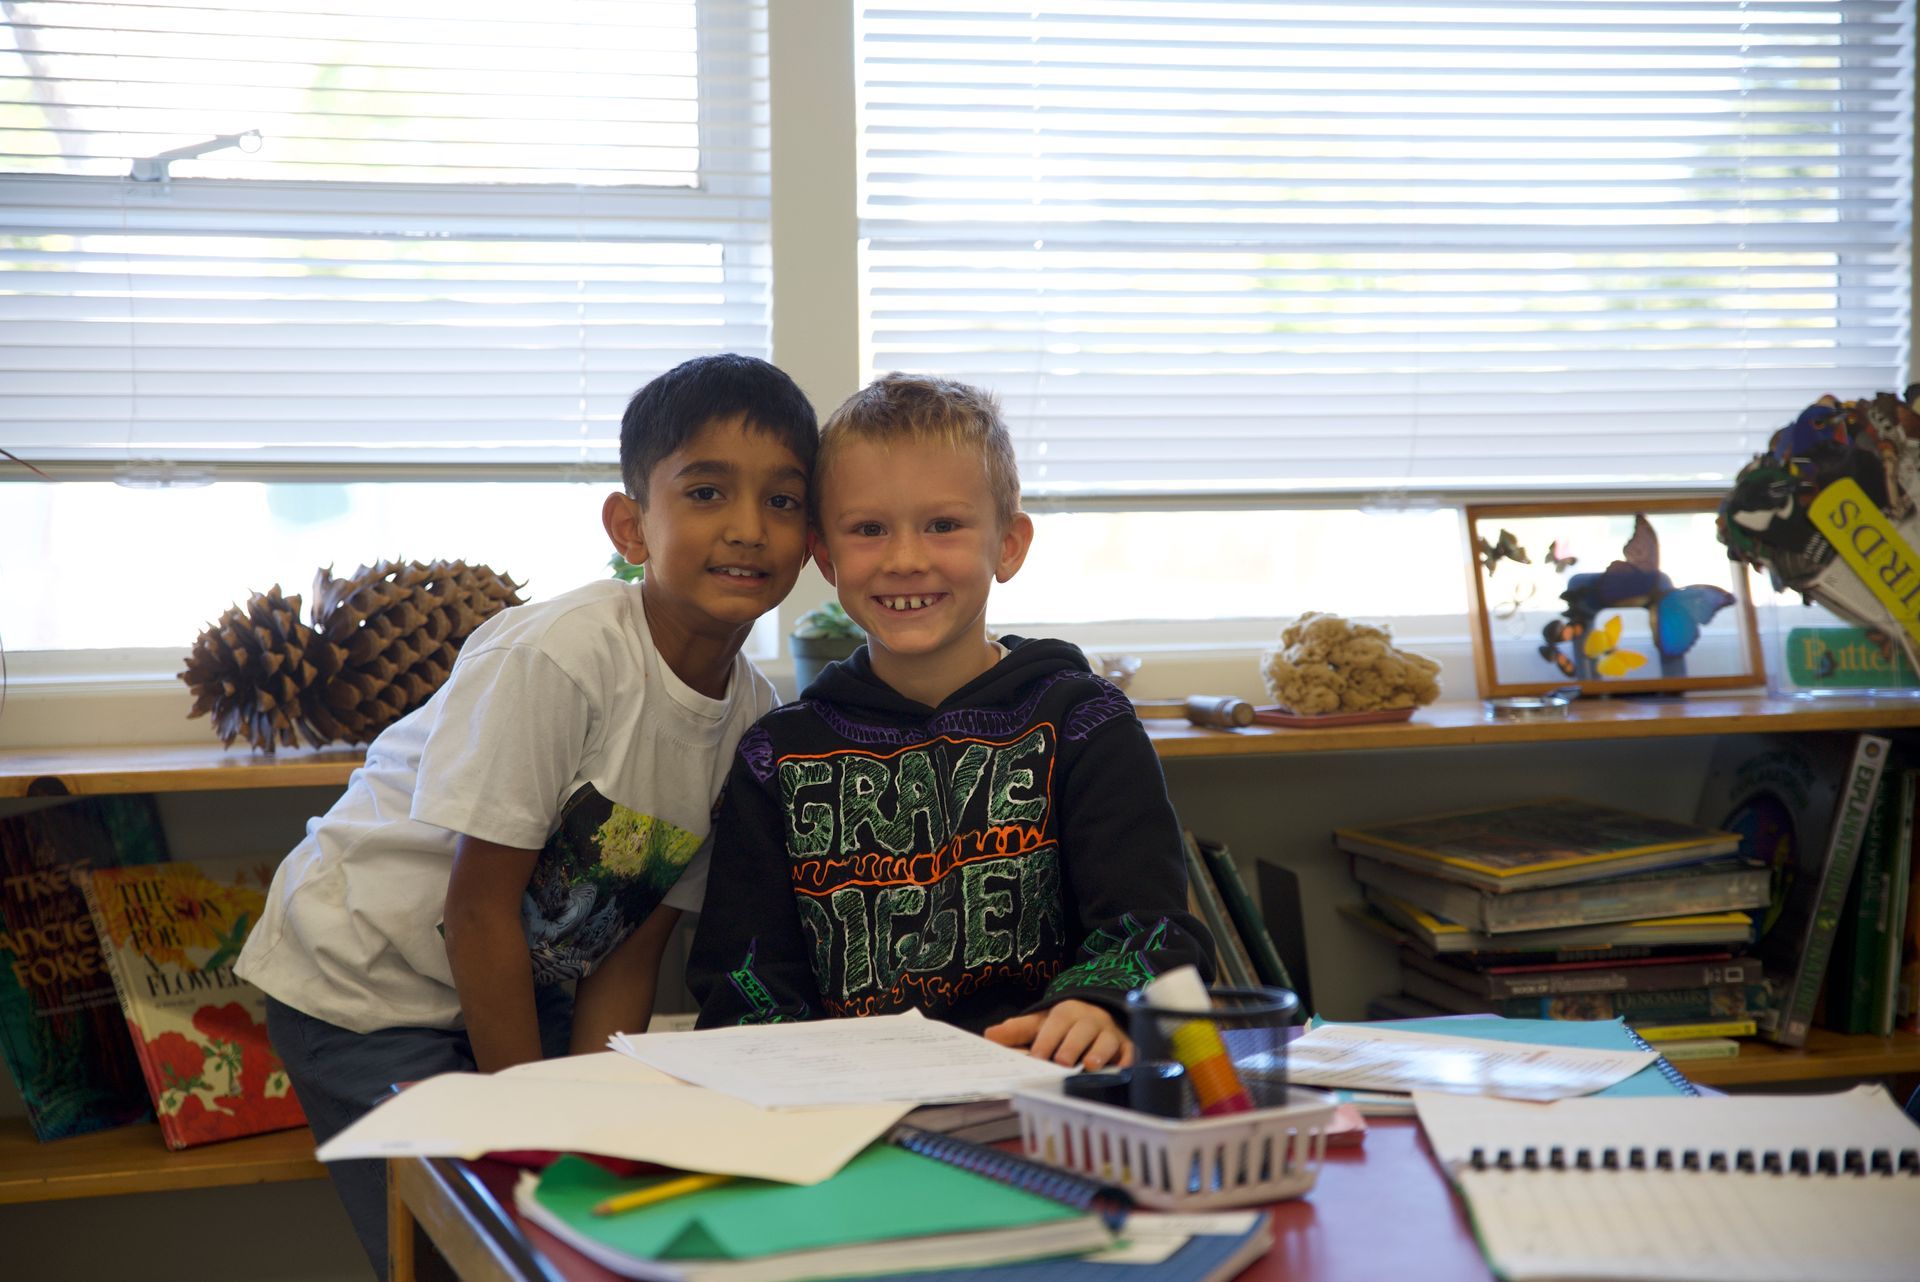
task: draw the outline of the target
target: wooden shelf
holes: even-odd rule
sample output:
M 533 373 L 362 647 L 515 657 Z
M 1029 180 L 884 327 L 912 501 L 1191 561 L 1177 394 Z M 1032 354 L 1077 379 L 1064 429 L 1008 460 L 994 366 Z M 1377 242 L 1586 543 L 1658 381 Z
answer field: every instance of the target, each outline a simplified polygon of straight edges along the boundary
M 325 1168 L 314 1159 L 314 1139 L 306 1127 L 174 1151 L 165 1149 L 156 1124 L 130 1126 L 43 1143 L 36 1140 L 24 1118 L 0 1119 L 0 1204 L 18 1203 L 324 1178 Z
M 1268 727 L 1220 730 L 1192 727 L 1182 719 L 1150 718 L 1143 724 L 1162 759 L 1694 736 L 1763 731 L 1882 730 L 1920 727 L 1920 700 L 1851 698 L 1797 700 L 1755 695 L 1695 695 L 1682 699 L 1609 699 L 1576 704 L 1565 721 L 1487 722 L 1478 703 L 1437 705 L 1420 710 L 1410 722 L 1305 730 Z M 79 795 L 325 786 L 342 788 L 365 755 L 355 748 L 284 750 L 273 756 L 213 744 L 55 749 L 0 749 L 0 797 Z
M 202 745 L 35 749 L 0 749 L 0 797 L 87 795 L 279 788 L 315 786 L 342 787 L 365 757 L 358 748 L 284 749 L 271 757 L 245 748 L 223 749 L 216 741 Z
M 1718 696 L 1700 693 L 1682 698 L 1614 698 L 1575 703 L 1564 720 L 1491 722 L 1485 719 L 1481 704 L 1441 704 L 1418 710 L 1410 722 L 1317 729 L 1294 729 L 1259 726 L 1228 730 L 1193 727 L 1183 719 L 1150 719 L 1144 722 L 1161 758 L 1205 757 L 1676 737 L 1739 733 L 1880 730 L 1920 727 L 1920 700 L 1856 698 L 1791 699 L 1757 695 Z
M 1836 1078 L 1871 1078 L 1920 1073 L 1920 1033 L 1896 1033 L 1889 1036 L 1847 1035 L 1814 1028 L 1804 1049 L 1792 1049 L 1757 1041 L 1742 1041 L 1740 1054 L 1732 1059 L 1683 1061 L 1674 1066 L 1694 1082 L 1715 1087 L 1741 1087 Z

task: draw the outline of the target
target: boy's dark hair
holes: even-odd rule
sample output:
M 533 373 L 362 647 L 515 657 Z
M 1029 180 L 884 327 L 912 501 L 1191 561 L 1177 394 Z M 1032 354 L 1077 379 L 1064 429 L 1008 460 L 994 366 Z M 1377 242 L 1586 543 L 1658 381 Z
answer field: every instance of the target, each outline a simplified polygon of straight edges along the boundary
M 630 496 L 646 504 L 648 479 L 657 464 L 683 446 L 708 424 L 741 416 L 749 428 L 771 436 L 790 449 L 811 476 L 818 447 L 817 417 L 807 397 L 787 374 L 765 361 L 733 352 L 692 358 L 650 380 L 630 399 L 621 421 L 620 460 L 623 483 Z

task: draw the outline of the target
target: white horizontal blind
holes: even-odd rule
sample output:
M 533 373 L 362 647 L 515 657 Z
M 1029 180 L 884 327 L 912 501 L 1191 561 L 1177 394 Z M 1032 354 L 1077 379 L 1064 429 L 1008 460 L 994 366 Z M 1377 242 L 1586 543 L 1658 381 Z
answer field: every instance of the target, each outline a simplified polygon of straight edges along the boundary
M 767 70 L 764 0 L 508 3 L 503 0 L 316 0 L 268 6 L 237 0 L 125 4 L 29 0 L 1 4 L 0 45 L 0 445 L 46 466 L 94 463 L 143 471 L 155 459 L 227 474 L 416 472 L 494 462 L 533 472 L 613 461 L 624 400 L 648 377 L 694 354 L 725 349 L 766 356 L 769 345 Z
M 1915 26 L 1913 0 L 1348 0 L 1323 4 L 1097 0 L 927 5 L 905 1 L 865 6 L 859 25 L 864 358 L 869 369 L 941 372 L 997 388 L 1017 436 L 1028 489 L 1073 494 L 1116 492 L 1489 490 L 1565 485 L 1710 486 L 1731 476 L 1776 427 L 1819 395 L 1898 390 L 1907 346 Z

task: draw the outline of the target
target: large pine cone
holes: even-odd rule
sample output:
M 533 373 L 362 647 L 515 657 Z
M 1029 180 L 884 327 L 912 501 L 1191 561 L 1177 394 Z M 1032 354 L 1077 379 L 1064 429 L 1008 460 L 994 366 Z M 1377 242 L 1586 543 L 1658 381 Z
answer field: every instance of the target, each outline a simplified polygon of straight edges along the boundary
M 521 603 L 516 583 L 484 566 L 441 561 L 431 563 L 383 561 L 347 577 L 334 577 L 329 566 L 316 573 L 312 613 L 315 629 L 341 649 L 342 664 L 311 711 L 313 722 L 329 738 L 351 743 L 368 742 L 389 724 L 425 702 L 448 677 L 459 647 L 479 624 L 504 607 Z
M 215 731 L 227 746 L 243 734 L 254 747 L 271 753 L 278 744 L 295 745 L 297 728 L 316 744 L 322 742 L 305 719 L 303 707 L 340 667 L 340 650 L 300 620 L 301 596 L 284 597 L 278 584 L 267 592 L 253 594 L 245 605 L 232 607 L 197 637 L 180 677 L 197 696 L 189 717 L 212 714 Z
M 428 699 L 447 678 L 460 645 L 482 621 L 509 605 L 520 604 L 519 584 L 489 568 L 457 562 L 382 562 L 337 579 L 328 567 L 316 573 L 309 626 L 299 620 L 301 597 L 283 597 L 278 586 L 228 611 L 197 638 L 181 677 L 197 697 L 189 717 L 212 714 L 217 732 L 228 746 L 242 734 L 258 750 L 270 753 L 279 745 L 294 746 L 297 734 L 316 747 L 332 742 L 363 743 Z

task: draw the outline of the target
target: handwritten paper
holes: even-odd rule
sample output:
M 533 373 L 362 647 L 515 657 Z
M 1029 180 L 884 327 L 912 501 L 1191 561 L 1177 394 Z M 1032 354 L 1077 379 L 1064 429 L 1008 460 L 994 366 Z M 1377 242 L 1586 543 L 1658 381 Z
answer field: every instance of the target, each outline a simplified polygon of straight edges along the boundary
M 950 1103 L 1007 1097 L 1017 1086 L 1064 1077 L 1074 1071 L 915 1014 L 637 1035 L 615 1034 L 612 1047 L 678 1079 L 732 1095 L 765 1109 L 896 1101 L 914 1104 Z
M 676 1168 L 811 1185 L 827 1178 L 902 1118 L 910 1106 L 892 1103 L 774 1111 L 755 1107 L 729 1095 L 692 1086 L 625 1081 L 609 1076 L 603 1060 L 571 1080 L 563 1075 L 568 1063 L 559 1059 L 540 1072 L 448 1073 L 411 1085 L 349 1126 L 318 1150 L 320 1161 L 419 1156 L 473 1157 L 500 1150 L 553 1149 L 655 1162 Z
M 1656 1059 L 1653 1052 L 1599 1050 L 1447 1036 L 1356 1025 L 1323 1025 L 1288 1044 L 1287 1078 L 1297 1084 L 1383 1091 L 1429 1091 L 1543 1101 L 1590 1094 L 1624 1079 Z

